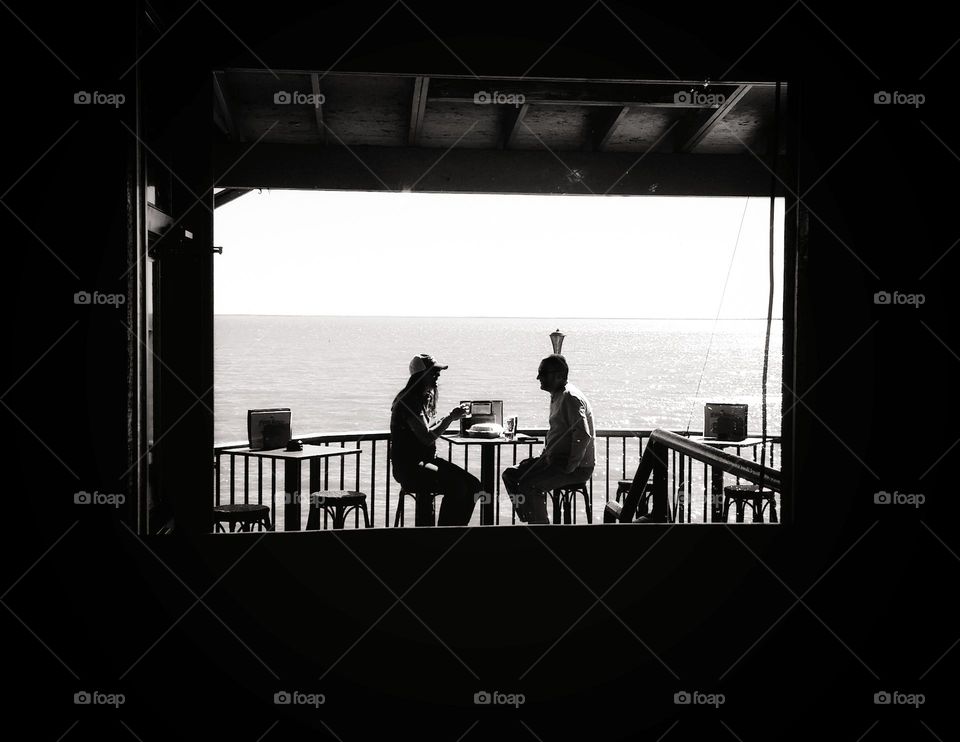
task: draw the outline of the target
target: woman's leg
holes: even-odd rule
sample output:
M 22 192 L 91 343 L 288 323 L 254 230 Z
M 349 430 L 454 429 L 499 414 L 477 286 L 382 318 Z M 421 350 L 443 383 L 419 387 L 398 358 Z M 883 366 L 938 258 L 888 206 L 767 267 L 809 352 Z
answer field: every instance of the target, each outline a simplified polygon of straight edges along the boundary
M 438 525 L 467 525 L 471 519 L 476 502 L 476 495 L 482 488 L 480 481 L 474 476 L 460 467 L 448 461 L 436 458 L 433 463 L 437 466 L 438 491 L 443 492 L 443 497 L 438 518 Z

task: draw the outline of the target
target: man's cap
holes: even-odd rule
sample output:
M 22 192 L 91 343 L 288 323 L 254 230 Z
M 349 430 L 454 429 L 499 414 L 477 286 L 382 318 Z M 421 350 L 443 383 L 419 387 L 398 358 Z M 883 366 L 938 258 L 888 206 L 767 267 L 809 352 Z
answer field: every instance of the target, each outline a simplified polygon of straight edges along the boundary
M 422 373 L 427 370 L 433 368 L 441 370 L 448 369 L 450 366 L 438 364 L 433 357 L 428 354 L 420 354 L 411 360 L 409 367 L 409 372 L 411 376 Z

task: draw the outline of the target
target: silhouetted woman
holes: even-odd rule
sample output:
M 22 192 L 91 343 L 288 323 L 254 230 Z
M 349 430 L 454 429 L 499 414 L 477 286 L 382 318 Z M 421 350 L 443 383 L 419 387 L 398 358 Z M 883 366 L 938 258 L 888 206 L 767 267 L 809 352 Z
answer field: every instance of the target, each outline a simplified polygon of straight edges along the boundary
M 458 405 L 442 418 L 436 421 L 437 387 L 440 371 L 448 368 L 437 363 L 429 354 L 419 354 L 409 364 L 409 378 L 403 390 L 397 394 L 391 407 L 392 464 L 394 477 L 405 489 L 424 494 L 432 492 L 443 495 L 438 518 L 438 525 L 467 525 L 471 519 L 476 500 L 475 495 L 483 489 L 478 479 L 457 465 L 436 456 L 436 441 L 452 422 L 464 416 L 466 411 Z

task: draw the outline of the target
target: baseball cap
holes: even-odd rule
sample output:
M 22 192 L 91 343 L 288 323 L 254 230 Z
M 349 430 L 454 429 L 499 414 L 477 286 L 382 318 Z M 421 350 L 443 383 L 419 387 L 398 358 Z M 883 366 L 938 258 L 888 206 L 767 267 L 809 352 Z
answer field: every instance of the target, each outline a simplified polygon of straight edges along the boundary
M 433 357 L 428 354 L 420 354 L 411 360 L 409 367 L 410 376 L 421 373 L 431 368 L 435 368 L 441 370 L 449 368 L 449 366 L 438 364 Z

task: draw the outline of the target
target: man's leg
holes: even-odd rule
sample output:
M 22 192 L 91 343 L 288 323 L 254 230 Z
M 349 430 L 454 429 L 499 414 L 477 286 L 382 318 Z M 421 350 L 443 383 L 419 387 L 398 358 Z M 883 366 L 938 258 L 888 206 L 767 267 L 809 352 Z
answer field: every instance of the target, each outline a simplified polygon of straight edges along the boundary
M 565 472 L 560 468 L 552 466 L 543 466 L 523 477 L 519 484 L 526 499 L 531 523 L 549 523 L 546 506 L 547 493 L 557 488 L 586 482 L 592 477 L 593 467 L 581 467 L 570 473 Z

